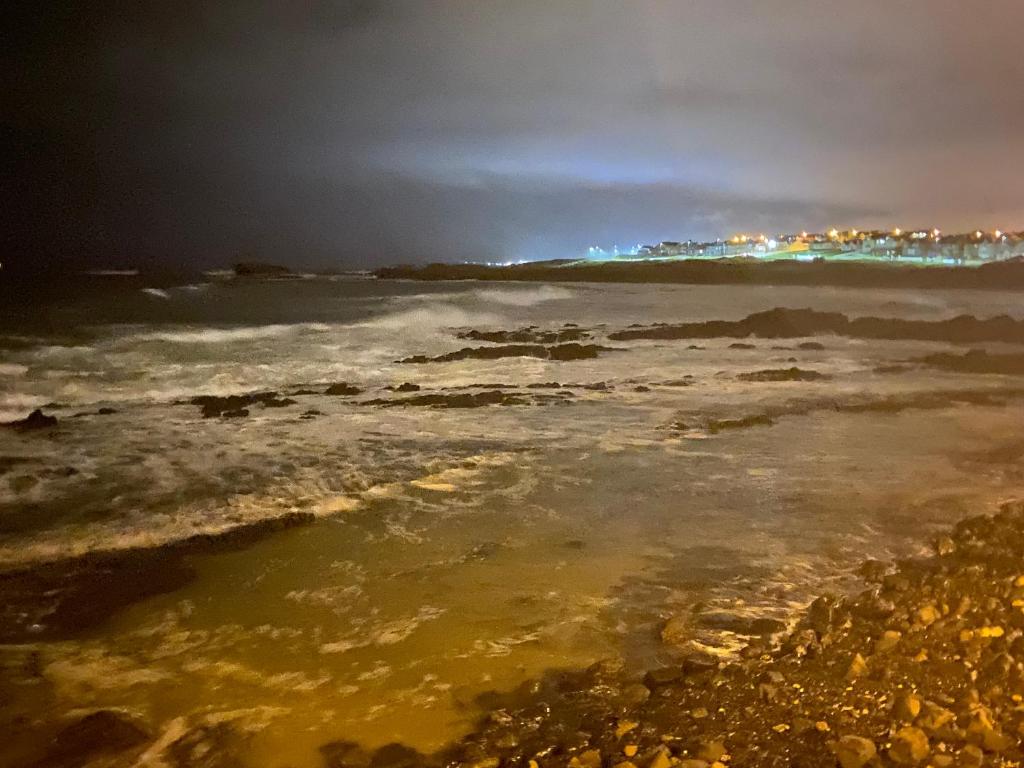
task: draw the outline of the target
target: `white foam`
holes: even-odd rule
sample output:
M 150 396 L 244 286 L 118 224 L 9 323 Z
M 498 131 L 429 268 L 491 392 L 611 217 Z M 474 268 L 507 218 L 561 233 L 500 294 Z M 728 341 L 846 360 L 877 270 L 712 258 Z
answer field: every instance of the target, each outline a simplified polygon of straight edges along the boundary
M 166 290 L 161 289 L 157 288 L 148 287 L 141 289 L 141 292 L 151 296 L 167 300 L 170 299 L 170 296 Z
M 158 341 L 185 344 L 214 344 L 279 338 L 313 332 L 325 332 L 330 330 L 332 326 L 321 323 L 297 323 L 295 324 L 278 324 L 221 329 L 211 328 L 194 329 L 179 331 L 158 331 L 139 334 L 125 339 L 132 341 Z
M 480 300 L 512 306 L 523 307 L 533 306 L 544 302 L 576 298 L 576 292 L 561 287 L 544 285 L 536 288 L 526 289 L 486 289 L 473 292 Z
M 441 329 L 500 323 L 502 318 L 492 313 L 465 310 L 445 303 L 437 303 L 418 308 L 385 315 L 355 324 L 355 327 L 362 327 L 409 332 L 435 331 Z

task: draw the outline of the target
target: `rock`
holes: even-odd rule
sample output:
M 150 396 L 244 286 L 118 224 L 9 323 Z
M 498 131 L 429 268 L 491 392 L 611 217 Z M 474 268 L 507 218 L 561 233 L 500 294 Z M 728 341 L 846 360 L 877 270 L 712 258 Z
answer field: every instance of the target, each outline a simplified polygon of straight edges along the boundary
M 434 357 L 416 355 L 396 361 L 405 364 L 416 364 L 449 362 L 470 359 L 483 359 L 488 360 L 517 357 L 544 359 L 559 361 L 571 361 L 589 359 L 595 359 L 605 352 L 618 351 L 614 348 L 593 344 L 565 343 L 552 346 L 546 346 L 539 344 L 519 344 L 490 347 L 469 347 Z
M 846 671 L 845 678 L 850 681 L 854 680 L 867 674 L 868 670 L 868 666 L 866 661 L 860 653 L 856 653 L 852 659 L 849 666 Z
M 219 396 L 205 395 L 192 398 L 189 403 L 200 406 L 202 418 L 213 418 L 217 417 L 234 418 L 245 417 L 249 415 L 249 407 L 258 404 L 265 408 L 277 408 L 295 404 L 296 401 L 290 398 L 280 398 L 277 392 L 261 392 L 239 395 Z
M 808 608 L 806 619 L 806 623 L 820 636 L 826 634 L 832 627 L 835 617 L 836 601 L 828 595 L 819 597 L 812 602 Z
M 671 618 L 664 625 L 660 633 L 661 638 L 664 643 L 671 645 L 681 645 L 689 641 L 693 634 L 691 622 L 687 615 L 679 615 Z
M 899 644 L 902 637 L 902 633 L 894 630 L 886 630 L 876 643 L 874 649 L 876 654 L 881 653 L 887 653 L 895 649 Z
M 646 673 L 643 679 L 644 685 L 648 688 L 652 690 L 674 683 L 683 678 L 684 674 L 682 668 L 678 667 L 662 667 L 651 670 Z
M 246 747 L 252 735 L 235 726 L 230 721 L 198 726 L 190 730 L 170 745 L 166 751 L 173 765 L 183 768 L 241 768 L 238 756 Z
M 99 710 L 83 717 L 59 731 L 50 743 L 43 764 L 47 766 L 83 766 L 99 755 L 120 753 L 150 741 L 151 735 L 138 724 L 123 714 L 112 710 Z
M 286 267 L 269 263 L 252 261 L 235 263 L 233 270 L 236 277 L 289 277 L 294 275 L 290 269 Z
M 899 765 L 916 765 L 925 760 L 930 754 L 930 748 L 927 735 L 921 730 L 911 726 L 901 728 L 894 736 L 892 745 L 888 752 L 889 757 Z
M 917 718 L 921 711 L 922 705 L 921 699 L 913 693 L 907 693 L 896 699 L 892 712 L 895 717 L 904 722 L 912 722 Z
M 974 745 L 968 745 L 963 748 L 958 756 L 956 764 L 957 768 L 983 768 L 985 760 L 983 751 Z
M 877 751 L 874 742 L 868 739 L 852 735 L 847 735 L 830 744 L 830 748 L 842 768 L 862 768 L 876 757 Z
M 1007 750 L 1016 744 L 1015 740 L 999 731 L 995 726 L 988 711 L 980 707 L 975 713 L 966 730 L 968 740 L 987 751 L 999 753 Z
M 718 761 L 726 754 L 726 749 L 723 742 L 715 740 L 703 742 L 697 750 L 696 753 L 697 758 L 710 763 Z
M 391 743 L 378 748 L 373 754 L 370 761 L 369 768 L 419 768 L 427 763 L 424 755 L 414 749 L 399 743 Z
M 920 627 L 928 627 L 936 621 L 941 618 L 941 614 L 936 606 L 930 602 L 920 606 L 915 615 L 916 625 Z
M 420 391 L 421 389 L 420 385 L 408 382 L 406 382 L 394 388 L 394 391 L 402 393 L 415 392 Z
M 786 627 L 785 623 L 779 620 L 766 617 L 750 617 L 726 611 L 715 611 L 702 614 L 698 617 L 699 623 L 709 628 L 727 631 L 742 635 L 763 636 L 774 634 L 783 631 Z
M 784 369 L 769 369 L 740 374 L 737 378 L 742 381 L 753 382 L 811 381 L 821 381 L 830 379 L 832 377 L 813 370 L 806 370 L 795 367 Z
M 355 742 L 342 740 L 328 743 L 319 748 L 322 757 L 326 768 L 368 768 L 371 758 L 370 754 L 363 749 Z
M 636 729 L 640 725 L 636 721 L 626 720 L 619 720 L 616 726 L 615 733 L 615 738 L 620 739 L 626 734 Z
M 670 756 L 667 749 L 662 748 L 658 750 L 651 760 L 647 763 L 647 768 L 671 768 L 672 764 Z
M 636 683 L 628 686 L 623 689 L 621 693 L 621 698 L 624 704 L 628 706 L 634 706 L 642 703 L 650 697 L 651 691 L 644 685 L 640 683 Z
M 867 582 L 872 583 L 881 584 L 887 574 L 889 566 L 881 561 L 871 559 L 864 561 L 858 570 L 859 575 Z
M 922 703 L 922 711 L 917 721 L 917 725 L 929 734 L 933 736 L 939 735 L 946 727 L 955 721 L 956 717 L 953 712 L 930 701 L 926 701 Z
M 572 768 L 601 768 L 602 764 L 602 759 L 601 752 L 596 749 L 592 749 L 584 751 L 570 760 L 569 765 Z
M 362 390 L 356 386 L 343 382 L 330 385 L 324 392 L 325 395 L 336 396 L 352 396 L 360 394 Z
M 57 426 L 57 418 L 43 413 L 40 409 L 34 409 L 26 418 L 19 420 L 7 422 L 3 425 L 21 432 L 33 431 L 51 428 Z
M 96 415 L 112 415 L 117 413 L 117 410 L 109 407 L 102 407 L 97 410 Z
M 824 345 L 819 342 L 810 341 L 808 342 L 803 342 L 797 345 L 797 349 L 808 351 L 822 351 L 826 349 Z

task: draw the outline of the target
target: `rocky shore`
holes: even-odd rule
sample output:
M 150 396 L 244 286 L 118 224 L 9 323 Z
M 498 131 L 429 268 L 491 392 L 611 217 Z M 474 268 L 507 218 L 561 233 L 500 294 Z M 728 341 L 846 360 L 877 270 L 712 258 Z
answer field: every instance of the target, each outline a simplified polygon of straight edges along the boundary
M 795 338 L 830 335 L 861 339 L 939 341 L 959 343 L 1002 342 L 1024 344 L 1024 323 L 1007 316 L 999 316 L 986 319 L 963 315 L 940 321 L 907 320 L 896 318 L 862 317 L 852 319 L 841 313 L 816 311 L 811 309 L 776 308 L 752 314 L 738 321 L 715 320 L 711 321 L 631 327 L 608 335 L 610 340 L 670 340 L 755 337 L 772 339 Z
M 725 662 L 692 648 L 677 665 L 649 671 L 641 682 L 624 676 L 617 662 L 603 662 L 581 672 L 554 672 L 510 696 L 493 698 L 493 710 L 475 733 L 439 755 L 423 756 L 395 745 L 370 756 L 351 744 L 339 743 L 323 748 L 327 765 L 339 768 L 392 765 L 565 766 L 572 768 L 719 768 L 723 766 L 796 767 L 932 766 L 936 767 L 1019 766 L 1024 758 L 1024 502 L 1007 503 L 996 515 L 969 518 L 935 541 L 933 556 L 889 565 L 870 560 L 861 567 L 866 589 L 851 598 L 823 596 L 812 603 L 793 630 L 780 637 L 753 639 L 737 659 Z M 672 620 L 662 635 L 673 642 L 686 634 Z
M 637 677 L 626 673 L 618 660 L 601 661 L 584 670 L 554 670 L 512 692 L 485 694 L 476 702 L 488 711 L 471 735 L 430 756 L 396 743 L 371 751 L 348 739 L 329 742 L 320 749 L 325 768 L 724 768 L 879 768 L 897 766 L 944 768 L 1010 768 L 1024 761 L 1024 502 L 1011 502 L 994 514 L 966 519 L 932 542 L 932 555 L 890 564 L 869 560 L 858 569 L 865 586 L 858 595 L 818 597 L 789 629 L 774 620 L 746 621 L 736 629 L 752 637 L 735 658 L 725 659 L 707 654 L 689 640 L 690 616 L 675 616 L 661 628 L 662 641 L 675 647 L 677 662 Z M 245 738 L 225 723 L 197 728 L 157 742 L 149 727 L 120 712 L 102 710 L 86 713 L 55 734 L 48 753 L 30 764 L 35 766 L 106 765 L 131 765 L 141 754 L 178 768 L 260 765 L 244 753 Z
M 67 639 L 93 628 L 129 605 L 150 596 L 177 590 L 194 578 L 195 573 L 189 561 L 191 555 L 244 547 L 270 533 L 313 522 L 312 513 L 296 512 L 232 528 L 220 534 L 198 534 L 175 543 L 157 547 L 94 553 L 0 572 L 0 644 Z

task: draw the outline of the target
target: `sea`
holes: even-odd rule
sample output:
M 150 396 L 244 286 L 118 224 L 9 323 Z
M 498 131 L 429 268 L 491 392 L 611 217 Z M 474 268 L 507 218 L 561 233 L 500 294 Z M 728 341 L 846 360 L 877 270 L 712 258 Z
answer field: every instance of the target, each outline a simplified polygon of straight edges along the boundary
M 97 275 L 73 280 L 54 296 L 0 311 L 0 422 L 21 419 L 37 407 L 59 419 L 55 429 L 29 432 L 0 428 L 0 571 L 30 568 L 89 553 L 156 548 L 300 512 L 313 514 L 309 524 L 269 533 L 245 546 L 193 555 L 194 579 L 175 591 L 142 599 L 71 638 L 0 645 L 0 730 L 17 721 L 18 739 L 0 745 L 0 762 L 84 711 L 116 709 L 144 721 L 164 746 L 201 724 L 230 723 L 245 736 L 241 748 L 267 766 L 320 766 L 322 745 L 339 740 L 436 750 L 472 729 L 489 694 L 511 691 L 552 669 L 577 668 L 614 657 L 636 672 L 673 662 L 680 650 L 663 636 L 666 622 L 684 616 L 688 645 L 728 657 L 749 640 L 743 629 L 755 618 L 787 622 L 816 595 L 853 589 L 860 562 L 921 555 L 935 534 L 965 516 L 989 511 L 1022 492 L 1024 399 L 951 400 L 941 407 L 840 411 L 830 404 L 1013 387 L 1013 377 L 940 372 L 907 361 L 955 347 L 949 343 L 817 337 L 822 349 L 798 349 L 799 340 L 735 339 L 612 342 L 607 335 L 632 325 L 737 318 L 777 306 L 920 320 L 1024 314 L 1019 293 L 789 287 L 383 281 L 361 274 L 266 280 L 202 275 L 187 283 L 148 285 L 139 276 Z M 459 333 L 530 328 L 542 331 L 578 327 L 609 350 L 592 359 L 556 361 L 523 357 L 416 363 L 398 361 L 483 345 Z M 404 405 L 398 385 L 416 384 L 420 393 L 547 392 L 530 386 L 557 382 L 565 396 L 472 408 Z M 274 391 L 297 402 L 277 409 L 253 405 L 243 418 L 204 418 L 192 397 Z M 740 373 L 794 367 L 827 375 L 816 381 L 744 381 Z M 745 428 L 708 430 L 709 420 L 745 417 L 796 405 L 791 414 Z M 360 390 L 346 397 L 321 394 L 341 381 Z

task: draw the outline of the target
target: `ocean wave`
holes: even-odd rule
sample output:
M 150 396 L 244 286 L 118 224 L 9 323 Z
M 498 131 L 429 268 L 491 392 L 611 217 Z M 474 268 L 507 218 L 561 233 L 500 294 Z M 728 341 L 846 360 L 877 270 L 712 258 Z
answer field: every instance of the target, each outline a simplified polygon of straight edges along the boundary
M 141 342 L 154 341 L 185 344 L 213 344 L 278 338 L 312 332 L 319 333 L 331 330 L 332 326 L 321 323 L 298 323 L 294 324 L 279 324 L 233 328 L 199 328 L 177 331 L 151 331 L 129 337 L 124 341 Z
M 553 286 L 541 286 L 536 288 L 522 289 L 485 289 L 472 292 L 476 297 L 485 302 L 520 307 L 533 306 L 544 302 L 571 299 L 576 297 L 577 293 L 569 289 Z
M 141 292 L 148 295 L 163 299 L 170 299 L 169 293 L 165 290 L 157 288 L 148 287 L 141 289 Z
M 28 367 L 24 365 L 13 363 L 0 363 L 0 376 L 7 376 L 12 377 L 23 376 L 28 371 Z
M 471 311 L 447 304 L 437 303 L 416 309 L 406 310 L 381 316 L 354 324 L 354 327 L 374 328 L 407 332 L 411 330 L 431 331 L 448 328 L 455 328 L 479 325 L 496 324 L 502 322 L 502 317 L 491 313 Z

